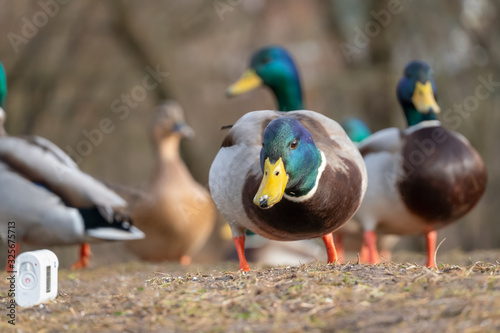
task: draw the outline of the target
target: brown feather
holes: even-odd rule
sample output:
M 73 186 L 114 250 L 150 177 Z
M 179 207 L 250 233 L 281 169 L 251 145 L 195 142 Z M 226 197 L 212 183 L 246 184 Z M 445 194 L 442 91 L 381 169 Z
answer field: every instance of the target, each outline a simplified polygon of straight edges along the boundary
M 430 223 L 435 224 L 436 228 L 441 227 L 463 216 L 475 206 L 485 191 L 487 180 L 487 173 L 483 161 L 477 151 L 469 144 L 461 139 L 455 134 L 440 127 L 427 127 L 414 132 L 408 135 L 402 151 L 403 163 L 403 175 L 398 182 L 398 188 L 407 208 L 415 214 L 422 217 Z

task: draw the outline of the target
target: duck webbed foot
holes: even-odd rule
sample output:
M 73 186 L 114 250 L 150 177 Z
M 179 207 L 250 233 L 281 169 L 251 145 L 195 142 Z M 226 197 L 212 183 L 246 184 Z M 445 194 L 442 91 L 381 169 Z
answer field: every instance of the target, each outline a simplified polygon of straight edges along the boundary
M 83 243 L 81 246 L 80 255 L 79 259 L 70 267 L 73 269 L 80 269 L 88 267 L 89 259 L 90 261 L 90 256 L 92 255 L 89 243 Z

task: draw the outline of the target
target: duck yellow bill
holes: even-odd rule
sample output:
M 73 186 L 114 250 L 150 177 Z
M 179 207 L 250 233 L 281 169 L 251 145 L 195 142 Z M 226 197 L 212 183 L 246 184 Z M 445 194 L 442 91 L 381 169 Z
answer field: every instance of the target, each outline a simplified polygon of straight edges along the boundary
M 253 203 L 262 208 L 269 208 L 280 201 L 282 199 L 288 180 L 288 176 L 286 173 L 283 162 L 281 158 L 275 163 L 271 165 L 269 158 L 267 158 L 264 165 L 264 175 L 257 193 L 254 198 Z
M 437 103 L 435 99 L 433 91 L 431 82 L 429 80 L 424 84 L 418 81 L 416 83 L 414 92 L 412 97 L 412 101 L 417 110 L 421 113 L 427 113 L 431 112 L 438 113 L 440 112 L 440 108 Z
M 255 70 L 251 69 L 247 69 L 243 74 L 241 78 L 234 84 L 227 88 L 226 93 L 227 96 L 230 97 L 238 95 L 252 90 L 262 85 L 263 83 L 262 79 L 256 74 Z

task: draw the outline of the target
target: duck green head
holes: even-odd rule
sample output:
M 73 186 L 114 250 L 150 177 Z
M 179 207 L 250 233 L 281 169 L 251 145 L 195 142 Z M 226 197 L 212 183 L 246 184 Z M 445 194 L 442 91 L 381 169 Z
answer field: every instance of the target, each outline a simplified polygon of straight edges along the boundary
M 241 78 L 227 89 L 226 95 L 230 97 L 244 93 L 263 85 L 269 87 L 273 92 L 276 98 L 279 110 L 284 111 L 300 110 L 303 109 L 302 93 L 298 71 L 291 56 L 284 48 L 276 46 L 269 46 L 261 49 L 254 53 L 251 59 L 249 68 L 243 74 Z
M 397 87 L 397 96 L 399 101 L 403 108 L 409 126 L 415 125 L 422 121 L 429 120 L 436 120 L 440 109 L 436 101 L 437 97 L 436 86 L 433 76 L 433 72 L 431 68 L 426 62 L 420 61 L 412 61 L 406 66 L 403 78 L 401 78 Z
M 281 200 L 284 194 L 293 197 L 300 197 L 308 194 L 317 184 L 317 177 L 322 162 L 322 155 L 316 146 L 310 132 L 297 120 L 290 117 L 280 117 L 269 123 L 264 132 L 260 160 L 263 177 L 259 188 L 254 198 L 254 203 L 261 208 L 270 208 Z
M 365 139 L 371 135 L 371 131 L 370 130 L 363 120 L 358 118 L 352 117 L 344 120 L 341 124 L 346 133 L 353 142 L 360 142 Z
M 0 63 L 0 107 L 3 108 L 4 108 L 6 96 L 7 94 L 7 80 L 5 71 L 3 66 L 1 62 Z

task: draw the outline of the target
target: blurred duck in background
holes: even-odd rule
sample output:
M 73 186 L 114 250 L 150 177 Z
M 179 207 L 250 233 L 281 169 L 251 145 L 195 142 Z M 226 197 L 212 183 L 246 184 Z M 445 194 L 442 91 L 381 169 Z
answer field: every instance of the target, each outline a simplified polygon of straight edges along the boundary
M 95 179 L 79 170 L 76 164 L 58 147 L 46 139 L 36 136 L 15 137 L 7 135 L 4 126 L 6 116 L 4 105 L 7 92 L 6 72 L 0 62 L 0 235 L 5 245 L 15 235 L 16 253 L 19 249 L 19 241 L 41 247 L 60 245 L 82 244 L 79 260 L 74 264 L 73 268 L 87 267 L 91 255 L 89 241 L 110 240 L 130 240 L 143 238 L 144 234 L 131 224 L 130 219 L 122 213 L 126 206 L 126 202 L 122 198 Z
M 435 256 L 437 234 L 436 230 L 454 222 L 472 209 L 484 193 L 487 181 L 487 173 L 482 159 L 478 153 L 462 135 L 443 128 L 436 117 L 440 109 L 436 101 L 436 86 L 430 66 L 423 61 L 412 61 L 407 66 L 397 88 L 397 95 L 409 125 L 404 131 L 393 127 L 375 133 L 358 145 L 364 158 L 368 172 L 369 182 L 365 199 L 355 218 L 364 228 L 364 241 L 367 248 L 370 263 L 380 262 L 376 244 L 376 230 L 383 233 L 400 235 L 413 234 L 425 234 L 427 242 L 427 267 L 436 267 Z
M 369 137 L 371 133 L 370 129 L 362 119 L 354 117 L 350 117 L 341 122 L 342 127 L 346 132 L 346 133 L 353 142 L 358 143 Z
M 176 101 L 166 101 L 157 107 L 153 120 L 152 129 L 156 151 L 156 166 L 148 188 L 144 191 L 128 191 L 117 186 L 118 193 L 122 193 L 131 206 L 131 213 L 136 225 L 147 234 L 145 239 L 127 243 L 128 249 L 142 259 L 150 261 L 179 261 L 183 264 L 189 264 L 192 256 L 205 244 L 213 229 L 215 222 L 215 207 L 207 189 L 195 181 L 180 156 L 179 147 L 182 138 L 194 136 L 194 132 L 185 122 L 182 108 Z

